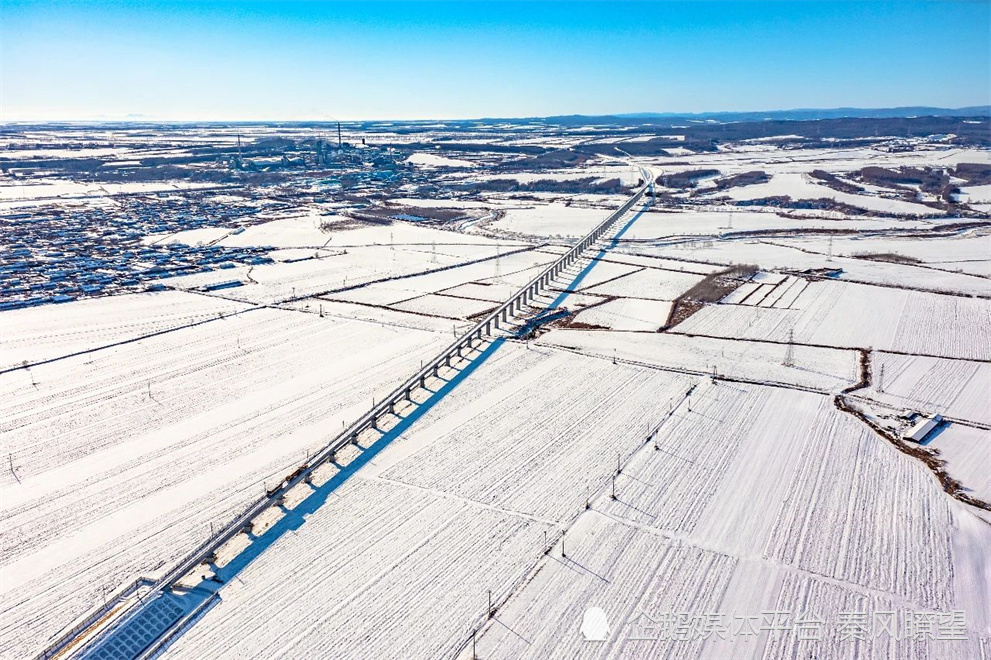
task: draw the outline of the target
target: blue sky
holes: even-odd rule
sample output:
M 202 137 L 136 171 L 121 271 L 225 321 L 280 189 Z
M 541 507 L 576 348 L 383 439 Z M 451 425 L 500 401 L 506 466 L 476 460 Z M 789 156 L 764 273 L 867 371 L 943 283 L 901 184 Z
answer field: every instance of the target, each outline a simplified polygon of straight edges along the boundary
M 505 2 L 92 2 L 0 0 L 0 120 L 115 119 L 131 116 L 180 120 L 400 119 L 506 117 L 637 112 L 687 112 L 918 105 L 953 107 L 991 103 L 991 3 L 986 0 L 926 2 L 578 2 L 525 3 Z

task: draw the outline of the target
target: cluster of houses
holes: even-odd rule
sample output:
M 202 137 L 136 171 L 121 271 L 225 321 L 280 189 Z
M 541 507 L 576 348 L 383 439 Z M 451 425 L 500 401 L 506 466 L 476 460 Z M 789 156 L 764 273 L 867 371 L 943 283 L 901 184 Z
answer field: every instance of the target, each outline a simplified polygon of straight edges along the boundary
M 0 311 L 120 292 L 124 289 L 139 290 L 162 288 L 161 278 L 233 267 L 238 264 L 258 264 L 271 262 L 264 247 L 229 248 L 215 245 L 147 244 L 144 240 L 149 234 L 165 234 L 233 221 L 257 210 L 254 206 L 209 204 L 207 208 L 193 200 L 172 195 L 168 197 L 146 197 L 128 202 L 124 208 L 102 207 L 83 207 L 69 211 L 50 205 L 0 216 L 5 238 L 0 248 Z

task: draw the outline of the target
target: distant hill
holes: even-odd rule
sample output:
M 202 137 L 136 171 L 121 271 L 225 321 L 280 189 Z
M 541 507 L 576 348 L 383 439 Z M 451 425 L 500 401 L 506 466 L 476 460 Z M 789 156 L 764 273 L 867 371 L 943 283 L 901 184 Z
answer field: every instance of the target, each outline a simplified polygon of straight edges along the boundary
M 893 108 L 867 109 L 859 108 L 803 109 L 745 112 L 677 113 L 627 113 L 601 116 L 571 115 L 536 118 L 553 124 L 626 123 L 648 123 L 666 124 L 708 122 L 748 122 L 769 120 L 776 121 L 802 121 L 822 119 L 857 118 L 873 119 L 933 116 L 938 117 L 991 117 L 991 106 L 973 106 L 953 109 L 924 106 L 908 106 Z

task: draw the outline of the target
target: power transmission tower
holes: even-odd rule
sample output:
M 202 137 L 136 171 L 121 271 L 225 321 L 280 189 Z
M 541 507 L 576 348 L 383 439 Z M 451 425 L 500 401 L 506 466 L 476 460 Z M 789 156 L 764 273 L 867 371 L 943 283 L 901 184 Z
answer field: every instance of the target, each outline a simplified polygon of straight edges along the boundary
M 787 367 L 794 367 L 794 358 L 793 335 L 793 330 L 789 330 L 789 336 L 788 343 L 784 360 L 782 364 Z
M 831 235 L 828 240 L 827 261 L 830 262 L 833 260 L 833 238 Z

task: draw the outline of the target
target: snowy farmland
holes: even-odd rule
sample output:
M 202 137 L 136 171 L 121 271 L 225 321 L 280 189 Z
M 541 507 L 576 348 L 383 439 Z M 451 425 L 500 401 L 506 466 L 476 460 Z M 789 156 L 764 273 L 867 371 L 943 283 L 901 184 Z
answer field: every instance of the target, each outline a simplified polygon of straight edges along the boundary
M 732 304 L 708 306 L 677 327 L 675 331 L 681 333 L 745 339 L 761 339 L 785 342 L 791 335 L 797 343 L 843 347 L 869 348 L 938 357 L 991 360 L 991 300 L 987 299 L 918 292 L 910 290 L 824 280 L 809 282 L 793 300 L 787 294 L 770 306 Z
M 610 332 L 566 329 L 550 333 L 538 340 L 542 344 L 556 346 L 607 359 L 619 358 L 623 361 L 696 374 L 714 374 L 726 378 L 748 379 L 812 389 L 825 392 L 840 390 L 857 382 L 859 354 L 855 351 L 809 346 L 794 346 L 791 366 L 783 365 L 789 348 L 779 343 L 728 340 L 708 337 L 682 336 L 670 333 Z
M 3 346 L 0 368 L 6 370 L 26 362 L 32 364 L 165 332 L 188 325 L 208 322 L 249 310 L 250 306 L 239 302 L 193 295 L 182 292 L 159 292 L 129 295 L 99 300 L 88 300 L 52 308 L 31 308 L 7 312 L 3 316 Z
M 920 410 L 966 421 L 991 426 L 991 407 L 987 406 L 991 398 L 991 362 L 960 359 L 948 359 L 877 352 L 874 356 L 873 365 L 874 377 L 871 386 L 857 394 L 896 408 Z
M 85 617 L 100 614 L 60 657 L 74 657 L 92 639 L 116 639 L 157 602 L 179 603 L 184 619 L 157 630 L 158 657 L 501 658 L 984 658 L 991 645 L 991 226 L 985 213 L 987 149 L 921 139 L 803 148 L 801 128 L 700 148 L 691 125 L 659 129 L 555 128 L 526 122 L 470 127 L 382 124 L 361 134 L 370 144 L 340 149 L 332 168 L 280 172 L 281 154 L 257 160 L 251 173 L 272 184 L 237 183 L 203 191 L 186 181 L 146 184 L 40 183 L 37 196 L 12 192 L 32 186 L 1 181 L 10 213 L 48 213 L 61 196 L 84 196 L 89 210 L 135 206 L 132 285 L 82 296 L 113 274 L 93 266 L 67 302 L 20 296 L 17 309 L 0 308 L 0 454 L 0 658 L 35 657 Z M 430 372 L 442 350 L 528 285 L 626 200 L 645 177 L 656 185 L 583 253 L 489 333 Z M 156 152 L 192 158 L 200 141 L 224 145 L 290 135 L 304 164 L 322 137 L 306 127 L 245 127 L 245 133 L 193 127 Z M 851 613 L 944 626 L 961 639 L 850 637 Z M 157 593 L 146 586 L 119 598 L 116 592 L 141 577 L 154 584 L 236 518 L 233 534 Z M 314 456 L 374 407 L 389 407 L 320 465 L 307 473 Z M 138 164 L 149 150 L 139 141 L 112 152 L 82 151 Z M 46 272 L 66 240 L 59 241 L 29 264 Z M 12 291 L 29 286 L 30 268 L 13 262 Z M 267 495 L 273 501 L 243 526 L 238 514 Z M 932 430 L 917 442 L 900 438 L 936 415 Z M 604 621 L 609 630 L 600 642 L 587 639 Z M 790 621 L 772 630 L 767 612 Z M 401 396 L 421 366 L 427 374 Z
M 730 190 L 725 194 L 735 200 L 751 200 L 776 196 L 787 196 L 799 199 L 812 199 L 829 198 L 851 206 L 893 215 L 907 215 L 911 216 L 930 215 L 930 210 L 919 204 L 880 197 L 839 192 L 825 186 L 811 182 L 807 176 L 794 173 L 781 173 L 774 175 L 769 183 L 744 186 Z
M 610 657 L 787 657 L 798 650 L 820 658 L 850 651 L 836 633 L 841 611 L 966 610 L 973 620 L 974 632 L 987 629 L 988 555 L 977 549 L 991 541 L 991 531 L 958 503 L 948 501 L 926 468 L 895 451 L 834 409 L 828 398 L 799 392 L 777 393 L 765 387 L 706 386 L 680 407 L 653 445 L 642 447 L 617 476 L 616 497 L 601 492 L 550 553 L 484 628 L 477 645 L 480 658 Z M 864 651 L 867 657 L 978 657 L 985 641 L 912 643 L 883 639 Z M 755 624 L 752 635 L 740 634 L 739 618 L 773 611 L 794 619 L 811 611 L 822 624 L 820 641 L 799 641 L 795 634 L 767 632 Z M 666 613 L 720 616 L 727 634 L 675 636 L 641 617 L 661 621 Z M 585 643 L 579 629 L 589 607 L 603 608 L 613 634 L 602 644 Z M 893 514 L 906 522 L 893 528 L 886 518 Z M 828 499 L 811 509 L 806 505 L 811 497 Z
M 2 473 L 4 612 L 0 615 L 7 654 L 22 656 L 100 599 L 100 584 L 118 586 L 175 558 L 207 535 L 211 522 L 219 523 L 262 491 L 265 483 L 318 449 L 342 424 L 394 386 L 394 373 L 410 370 L 447 340 L 443 335 L 365 321 L 346 321 L 287 311 L 257 310 L 236 316 L 2 376 L 4 401 L 1 432 L 15 472 Z

